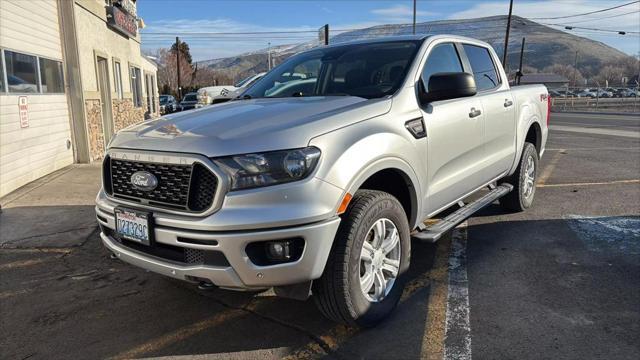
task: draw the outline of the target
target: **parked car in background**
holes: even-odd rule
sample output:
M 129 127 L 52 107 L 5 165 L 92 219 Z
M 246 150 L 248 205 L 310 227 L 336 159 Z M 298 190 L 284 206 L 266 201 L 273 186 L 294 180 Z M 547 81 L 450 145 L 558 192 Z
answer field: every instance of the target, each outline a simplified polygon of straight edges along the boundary
M 613 93 L 599 88 L 588 88 L 583 90 L 576 95 L 579 97 L 600 98 L 609 98 L 613 97 Z
M 267 73 L 262 72 L 248 77 L 235 84 L 232 86 L 228 85 L 205 87 L 198 90 L 197 97 L 198 102 L 196 107 L 202 107 L 207 105 L 225 102 L 230 100 L 238 96 L 242 92 L 253 84 Z
M 577 97 L 585 98 L 596 98 L 597 96 L 596 92 L 595 92 L 590 89 L 584 89 L 576 94 Z
M 613 97 L 613 93 L 612 92 L 605 89 L 593 89 L 596 93 L 598 97 L 603 98 L 609 98 Z
M 620 97 L 638 97 L 639 95 L 639 93 L 637 89 L 633 88 L 622 88 L 619 93 Z
M 180 103 L 180 109 L 181 111 L 190 110 L 196 108 L 196 105 L 198 101 L 197 97 L 197 93 L 193 92 L 185 95 Z
M 567 90 L 557 90 L 561 97 L 576 97 L 576 95 L 573 91 Z
M 171 95 L 161 95 L 159 96 L 160 114 L 164 115 L 165 114 L 169 114 L 177 111 L 178 109 L 178 104 L 175 98 Z
M 243 93 L 239 100 L 134 126 L 118 132 L 110 143 L 103 164 L 103 185 L 95 201 L 102 243 L 121 260 L 163 275 L 212 287 L 240 290 L 261 290 L 273 288 L 276 295 L 301 300 L 313 296 L 320 311 L 332 320 L 354 326 L 373 327 L 392 312 L 403 295 L 412 256 L 430 256 L 413 251 L 411 237 L 433 243 L 478 210 L 497 201 L 508 211 L 522 211 L 533 206 L 540 157 L 545 152 L 551 103 L 545 85 L 510 86 L 497 54 L 488 43 L 456 35 L 389 37 L 316 48 L 290 57 Z M 461 207 L 450 214 L 446 211 L 458 203 Z M 305 78 L 284 75 L 304 72 Z M 425 225 L 430 218 L 442 221 Z
M 559 91 L 555 90 L 549 90 L 548 92 L 551 97 L 563 97 L 563 96 Z

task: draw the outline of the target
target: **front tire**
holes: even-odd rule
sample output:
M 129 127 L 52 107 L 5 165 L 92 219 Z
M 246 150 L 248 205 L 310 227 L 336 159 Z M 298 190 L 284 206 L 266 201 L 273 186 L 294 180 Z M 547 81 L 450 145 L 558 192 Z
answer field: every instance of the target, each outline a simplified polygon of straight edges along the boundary
M 361 190 L 356 193 L 351 201 L 338 230 L 322 277 L 313 283 L 313 296 L 320 311 L 331 320 L 353 326 L 372 327 L 381 321 L 395 309 L 404 289 L 406 273 L 410 262 L 410 233 L 407 218 L 402 206 L 396 198 L 382 191 Z
M 536 178 L 539 160 L 536 148 L 532 143 L 525 142 L 520 162 L 514 174 L 500 181 L 512 184 L 513 189 L 510 193 L 502 197 L 499 201 L 501 206 L 507 210 L 519 212 L 527 209 L 532 206 L 535 194 L 536 186 Z

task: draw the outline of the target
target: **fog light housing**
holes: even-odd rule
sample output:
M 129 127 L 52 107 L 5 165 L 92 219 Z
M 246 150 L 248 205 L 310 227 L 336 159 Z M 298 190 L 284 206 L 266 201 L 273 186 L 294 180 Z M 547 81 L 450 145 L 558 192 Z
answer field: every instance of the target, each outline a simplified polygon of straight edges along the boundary
M 247 256 L 252 263 L 259 266 L 267 266 L 294 262 L 299 260 L 304 252 L 305 244 L 304 239 L 297 237 L 291 238 L 253 242 L 248 244 L 245 249 Z
M 266 252 L 268 260 L 277 261 L 285 261 L 291 259 L 291 243 L 288 241 L 274 241 L 266 243 Z

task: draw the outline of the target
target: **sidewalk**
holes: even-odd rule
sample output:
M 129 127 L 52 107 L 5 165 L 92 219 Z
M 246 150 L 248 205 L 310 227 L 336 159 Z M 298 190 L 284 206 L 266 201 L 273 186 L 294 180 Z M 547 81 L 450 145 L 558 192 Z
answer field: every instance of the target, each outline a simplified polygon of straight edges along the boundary
M 0 199 L 2 210 L 0 214 L 0 248 L 43 248 L 80 246 L 97 228 L 94 210 L 94 199 L 100 187 L 100 163 L 86 165 L 72 165 L 44 177 L 22 187 Z

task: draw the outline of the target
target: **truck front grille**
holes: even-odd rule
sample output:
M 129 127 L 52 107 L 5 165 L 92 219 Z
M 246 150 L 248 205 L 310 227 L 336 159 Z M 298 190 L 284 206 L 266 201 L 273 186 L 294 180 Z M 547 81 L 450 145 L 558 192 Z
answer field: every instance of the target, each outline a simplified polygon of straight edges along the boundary
M 169 164 L 113 159 L 106 157 L 104 165 L 104 171 L 105 191 L 113 197 L 157 207 L 192 212 L 202 212 L 211 207 L 216 193 L 218 184 L 217 177 L 208 169 L 199 163 L 187 164 Z M 137 171 L 145 171 L 154 175 L 158 181 L 156 188 L 149 191 L 145 191 L 135 188 L 131 183 L 131 176 Z

